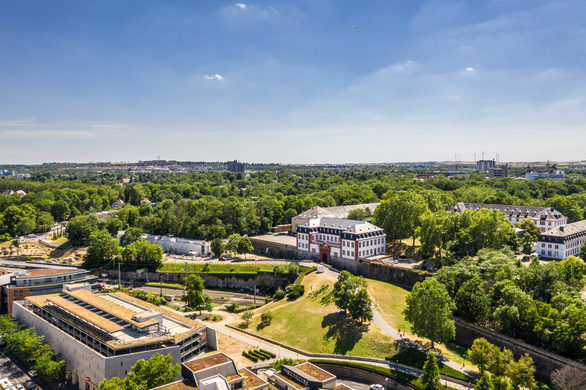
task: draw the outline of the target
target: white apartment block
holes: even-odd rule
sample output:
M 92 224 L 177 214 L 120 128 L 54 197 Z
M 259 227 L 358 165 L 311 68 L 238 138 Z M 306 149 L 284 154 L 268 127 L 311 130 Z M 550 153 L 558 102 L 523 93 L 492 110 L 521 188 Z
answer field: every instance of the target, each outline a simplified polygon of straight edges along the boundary
M 303 224 L 298 226 L 296 230 L 297 244 L 297 249 L 317 255 L 320 260 L 328 261 L 331 257 L 356 260 L 386 253 L 386 237 L 384 230 L 369 222 L 344 219 L 323 217 L 311 219 Z
M 543 233 L 539 235 L 537 242 L 537 253 L 540 258 L 561 260 L 571 256 L 578 256 L 581 247 L 586 241 L 586 220 L 582 220 L 577 222 L 558 227 Z
M 492 204 L 470 203 L 459 202 L 451 210 L 461 214 L 465 210 L 476 211 L 482 209 L 497 210 L 503 213 L 508 220 L 514 225 L 526 218 L 532 220 L 535 224 L 543 232 L 562 226 L 567 225 L 567 218 L 558 211 L 553 208 L 549 207 L 521 206 L 515 205 L 502 205 Z

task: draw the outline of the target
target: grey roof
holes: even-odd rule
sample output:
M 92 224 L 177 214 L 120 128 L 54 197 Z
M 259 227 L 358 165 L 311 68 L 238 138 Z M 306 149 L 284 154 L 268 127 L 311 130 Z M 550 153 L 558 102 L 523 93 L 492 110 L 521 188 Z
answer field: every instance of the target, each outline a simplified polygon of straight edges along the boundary
M 361 233 L 379 231 L 384 230 L 367 221 L 348 220 L 350 219 L 339 218 L 323 217 L 321 218 L 315 218 L 308 221 L 301 225 L 303 227 L 320 227 L 327 228 L 340 229 L 346 232 Z
M 559 237 L 566 237 L 578 233 L 586 232 L 586 220 L 582 220 L 577 222 L 571 223 L 564 226 L 559 226 L 546 232 L 540 234 L 540 236 Z
M 366 204 L 348 205 L 344 206 L 326 207 L 315 206 L 309 209 L 304 211 L 297 216 L 299 217 L 323 217 L 342 218 L 346 218 L 350 211 L 357 209 L 368 209 L 372 213 L 380 203 L 368 203 Z
M 471 203 L 459 202 L 451 210 L 460 213 L 466 210 L 477 210 L 481 209 L 498 210 L 506 215 L 511 217 L 515 216 L 519 217 L 528 218 L 560 219 L 566 217 L 558 211 L 551 207 L 524 206 L 516 205 L 501 205 L 493 204 Z

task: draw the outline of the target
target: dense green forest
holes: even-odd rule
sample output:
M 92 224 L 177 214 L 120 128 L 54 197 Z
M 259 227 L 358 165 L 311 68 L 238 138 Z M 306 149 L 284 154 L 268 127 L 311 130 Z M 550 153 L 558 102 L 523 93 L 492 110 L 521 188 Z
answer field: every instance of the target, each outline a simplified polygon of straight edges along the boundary
M 451 266 L 442 267 L 434 277 L 445 286 L 455 304 L 455 313 L 468 321 L 491 327 L 505 334 L 522 339 L 530 343 L 578 360 L 586 361 L 586 304 L 579 294 L 584 285 L 584 262 L 574 257 L 570 257 L 560 262 L 551 262 L 543 265 L 535 258 L 529 265 L 522 265 L 509 250 L 499 251 L 482 249 L 475 258 L 467 258 Z
M 131 174 L 119 173 L 94 174 L 81 172 L 62 174 L 51 171 L 36 174 L 29 180 L 0 180 L 0 192 L 8 190 L 24 190 L 27 194 L 22 197 L 16 194 L 0 196 L 0 233 L 14 236 L 47 230 L 53 222 L 67 220 L 78 216 L 110 209 L 113 202 L 120 198 L 128 204 L 118 212 L 124 226 L 138 226 L 151 233 L 203 238 L 226 237 L 233 233 L 253 235 L 267 232 L 274 225 L 290 222 L 291 217 L 310 207 L 344 205 L 379 201 L 393 198 L 398 191 L 414 194 L 426 203 L 425 211 L 440 212 L 459 201 L 547 206 L 554 207 L 568 217 L 570 222 L 583 219 L 586 208 L 586 179 L 569 179 L 563 182 L 544 180 L 533 182 L 510 179 L 485 179 L 473 173 L 469 178 L 448 179 L 443 177 L 421 181 L 417 180 L 415 174 L 382 168 L 378 169 L 349 169 L 340 171 L 318 170 L 302 170 L 262 171 L 254 173 L 247 180 L 244 174 L 227 172 L 166 174 L 162 173 Z M 157 204 L 153 207 L 139 204 L 145 198 Z M 397 235 L 410 237 L 417 226 L 411 226 L 411 231 Z M 130 178 L 130 183 L 123 183 L 122 178 Z

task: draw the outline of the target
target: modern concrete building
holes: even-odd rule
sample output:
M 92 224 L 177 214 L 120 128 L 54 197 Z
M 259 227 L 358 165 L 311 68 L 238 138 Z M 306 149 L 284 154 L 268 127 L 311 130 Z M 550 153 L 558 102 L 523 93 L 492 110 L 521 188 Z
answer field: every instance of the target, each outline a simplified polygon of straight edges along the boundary
M 581 247 L 586 241 L 586 220 L 582 220 L 552 229 L 543 233 L 538 236 L 537 245 L 537 252 L 539 257 L 545 259 L 554 259 L 559 260 L 564 259 L 570 256 L 578 256 Z
M 476 163 L 476 171 L 481 172 L 488 172 L 489 170 L 490 169 L 495 167 L 496 163 L 494 159 L 492 160 L 478 160 Z
M 475 211 L 481 209 L 498 210 L 506 215 L 504 216 L 514 225 L 526 218 L 531 220 L 544 232 L 567 224 L 567 218 L 554 208 L 548 207 L 523 206 L 511 205 L 484 204 L 478 203 L 468 203 L 460 202 L 450 209 L 460 214 L 466 210 L 471 210 Z
M 124 378 L 135 363 L 140 359 L 146 359 L 155 354 L 171 354 L 175 363 L 185 361 L 207 350 L 207 347 L 217 348 L 215 332 L 199 322 L 191 320 L 163 307 L 159 307 L 121 293 L 95 294 L 90 291 L 87 284 L 66 285 L 62 293 L 32 296 L 27 297 L 24 302 L 14 302 L 12 316 L 45 337 L 46 342 L 67 362 L 67 368 L 73 382 L 80 389 L 96 389 L 102 380 L 117 377 Z
M 238 173 L 244 173 L 245 169 L 245 164 L 235 160 L 232 161 L 228 161 L 226 164 L 227 168 L 228 171 Z
M 305 251 L 319 255 L 320 260 L 327 261 L 332 257 L 356 260 L 360 258 L 366 258 L 371 256 L 384 254 L 386 250 L 386 237 L 384 230 L 369 222 L 335 218 L 322 217 L 312 219 L 297 227 L 297 242 L 296 246 L 299 251 Z
M 25 297 L 60 292 L 65 284 L 78 283 L 88 283 L 93 291 L 97 290 L 98 277 L 90 274 L 87 270 L 79 269 L 33 269 L 31 270 L 20 270 L 12 272 L 9 283 L 1 286 L 2 292 L 2 305 L 1 310 L 11 315 L 12 311 L 13 302 L 26 299 Z
M 347 218 L 351 210 L 362 209 L 367 210 L 371 215 L 380 203 L 369 203 L 367 204 L 363 204 L 329 207 L 324 207 L 316 206 L 309 209 L 292 218 L 291 225 L 291 231 L 295 233 L 298 226 L 303 224 L 312 219 L 325 217 L 334 218 Z
M 497 165 L 494 167 L 488 169 L 489 177 L 490 178 L 504 178 L 508 176 L 508 164 L 500 164 L 502 165 Z
M 203 356 L 191 361 L 182 363 L 182 373 L 183 379 L 154 389 L 159 390 L 234 390 L 238 389 L 255 390 L 268 390 L 268 383 L 249 370 L 245 368 L 238 370 L 233 360 L 228 356 L 221 352 L 217 352 Z
M 336 385 L 336 376 L 308 362 L 304 362 L 295 366 L 283 365 L 281 371 L 273 375 L 272 378 L 275 382 L 275 386 L 279 389 L 284 390 L 308 390 L 333 389 Z

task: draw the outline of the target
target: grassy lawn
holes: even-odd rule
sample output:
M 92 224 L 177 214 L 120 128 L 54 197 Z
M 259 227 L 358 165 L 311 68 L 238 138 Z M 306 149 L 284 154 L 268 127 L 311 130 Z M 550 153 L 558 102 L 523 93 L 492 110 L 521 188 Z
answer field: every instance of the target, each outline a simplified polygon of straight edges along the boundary
M 257 310 L 248 329 L 259 334 L 284 343 L 309 351 L 321 353 L 332 353 L 346 355 L 356 355 L 383 358 L 395 352 L 393 340 L 384 334 L 374 325 L 366 325 L 360 326 L 338 310 L 333 303 L 322 304 L 321 299 L 324 294 L 315 297 L 311 296 L 311 291 L 317 291 L 322 284 L 334 285 L 331 281 L 326 282 L 320 275 L 313 273 L 306 276 L 302 283 L 306 289 L 306 294 L 297 300 L 291 302 L 286 299 L 268 304 Z M 272 311 L 273 319 L 271 325 L 263 328 L 259 327 L 260 319 L 260 313 L 266 310 Z
M 275 265 L 273 264 L 226 264 L 210 263 L 206 264 L 199 263 L 195 264 L 187 264 L 187 272 L 203 272 L 204 265 L 210 267 L 206 272 L 215 273 L 257 273 L 260 271 L 264 271 L 273 272 Z M 177 263 L 165 263 L 159 270 L 159 272 L 185 272 L 186 268 L 185 264 Z
M 404 288 L 389 283 L 368 279 L 368 291 L 370 296 L 378 311 L 386 322 L 394 328 L 407 334 L 409 338 L 425 342 L 429 341 L 416 337 L 410 330 L 410 324 L 405 318 L 402 312 L 406 306 L 406 298 L 409 292 Z M 458 362 L 462 362 L 466 349 L 452 343 L 445 345 L 436 343 L 436 348 L 440 350 L 444 356 L 451 360 Z M 472 366 L 471 362 L 466 359 L 465 360 L 467 366 Z
M 409 324 L 405 319 L 403 313 L 402 313 L 406 306 L 406 298 L 409 292 L 410 291 L 396 285 L 371 279 L 368 279 L 368 292 L 375 306 L 385 321 L 395 329 L 404 331 L 409 328 Z

